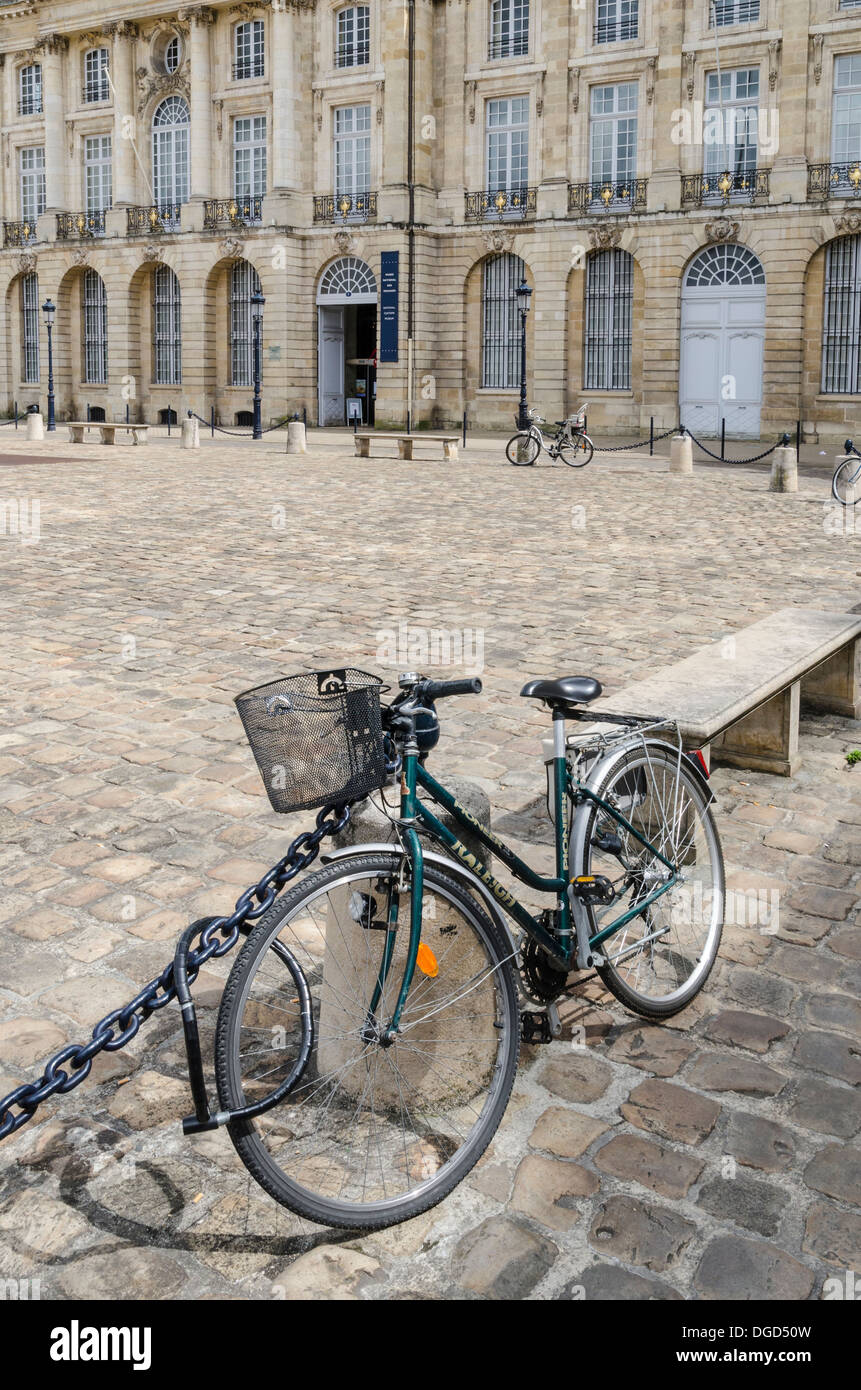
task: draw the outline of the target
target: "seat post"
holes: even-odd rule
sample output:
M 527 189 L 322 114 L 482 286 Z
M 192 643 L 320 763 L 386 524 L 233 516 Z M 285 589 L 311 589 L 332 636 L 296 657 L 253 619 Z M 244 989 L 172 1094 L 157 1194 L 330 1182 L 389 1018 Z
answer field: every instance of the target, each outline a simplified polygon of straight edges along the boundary
M 565 712 L 562 708 L 556 704 L 553 708 L 554 801 L 555 840 L 556 856 L 556 874 L 558 878 L 566 877 L 567 855 L 565 843 L 566 821 L 563 811 L 565 790 L 566 750 Z

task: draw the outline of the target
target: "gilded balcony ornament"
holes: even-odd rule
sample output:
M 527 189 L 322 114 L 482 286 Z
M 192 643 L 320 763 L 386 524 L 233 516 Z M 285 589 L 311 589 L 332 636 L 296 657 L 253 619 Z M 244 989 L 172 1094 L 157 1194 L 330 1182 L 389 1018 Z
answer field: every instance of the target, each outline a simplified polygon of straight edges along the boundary
M 861 167 L 857 163 L 850 171 L 848 176 L 852 184 L 856 191 L 861 183 Z

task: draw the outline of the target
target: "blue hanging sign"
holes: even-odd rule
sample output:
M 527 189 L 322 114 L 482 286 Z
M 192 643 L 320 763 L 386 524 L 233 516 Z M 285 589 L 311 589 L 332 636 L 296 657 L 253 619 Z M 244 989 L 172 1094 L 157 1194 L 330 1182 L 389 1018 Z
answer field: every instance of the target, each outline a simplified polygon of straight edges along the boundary
M 380 343 L 379 362 L 398 362 L 398 309 L 399 287 L 399 251 L 383 251 L 381 255 L 380 330 Z

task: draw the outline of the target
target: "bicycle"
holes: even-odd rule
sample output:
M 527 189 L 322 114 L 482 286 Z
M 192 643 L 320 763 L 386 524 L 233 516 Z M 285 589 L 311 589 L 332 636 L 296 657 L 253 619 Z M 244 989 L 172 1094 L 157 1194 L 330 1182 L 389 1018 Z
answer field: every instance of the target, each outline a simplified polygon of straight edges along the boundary
M 531 681 L 520 692 L 553 712 L 553 756 L 547 772 L 548 804 L 554 827 L 555 872 L 536 872 L 433 777 L 425 764 L 441 733 L 436 705 L 442 698 L 481 692 L 480 679 L 436 681 L 408 672 L 389 706 L 380 706 L 381 679 L 352 669 L 287 678 L 242 694 L 236 702 L 274 809 L 280 811 L 353 802 L 377 794 L 395 840 L 340 848 L 323 857 L 324 866 L 282 894 L 252 928 L 225 984 L 216 1027 L 216 1076 L 221 1112 L 203 1126 L 186 1120 L 186 1130 L 226 1124 L 235 1149 L 254 1178 L 281 1204 L 316 1223 L 371 1231 L 406 1220 L 442 1201 L 476 1164 L 502 1119 L 514 1082 L 521 1041 L 548 1042 L 561 1031 L 556 1003 L 567 991 L 569 972 L 596 972 L 617 998 L 641 1016 L 663 1020 L 685 1006 L 704 985 L 720 947 L 725 872 L 705 765 L 700 755 L 685 753 L 672 721 L 601 712 L 599 728 L 566 736 L 566 720 L 589 720 L 588 706 L 603 688 L 587 676 Z M 544 911 L 531 912 L 420 798 L 419 791 L 452 816 L 457 827 L 492 852 L 515 878 L 550 900 Z M 386 787 L 399 778 L 399 802 L 388 804 Z
M 844 445 L 844 451 L 848 456 L 836 468 L 832 478 L 832 496 L 844 506 L 855 506 L 861 497 L 861 455 L 851 440 L 847 439 Z
M 507 442 L 506 455 L 510 463 L 521 466 L 534 464 L 543 448 L 552 459 L 561 458 L 568 466 L 581 467 L 591 462 L 594 452 L 593 442 L 585 432 L 586 414 L 588 403 L 584 403 L 575 414 L 562 421 L 556 421 L 556 435 L 552 439 L 541 430 L 540 425 L 547 422 L 531 408 L 526 412 L 532 422 L 528 430 L 520 430 Z

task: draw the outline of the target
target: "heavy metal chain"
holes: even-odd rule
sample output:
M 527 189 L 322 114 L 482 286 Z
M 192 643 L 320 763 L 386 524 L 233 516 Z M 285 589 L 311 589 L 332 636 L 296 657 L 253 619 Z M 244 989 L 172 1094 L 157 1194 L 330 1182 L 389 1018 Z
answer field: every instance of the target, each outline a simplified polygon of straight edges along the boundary
M 69 1043 L 46 1061 L 40 1080 L 23 1084 L 0 1099 L 0 1141 L 18 1130 L 32 1118 L 40 1104 L 56 1093 L 66 1094 L 82 1083 L 90 1073 L 93 1058 L 103 1051 L 114 1052 L 124 1047 L 137 1033 L 142 1023 L 176 997 L 173 960 L 127 1004 L 112 1011 L 95 1026 L 90 1040 L 82 1044 Z M 322 840 L 343 830 L 350 820 L 350 806 L 331 804 L 317 814 L 315 830 L 302 832 L 291 844 L 286 854 L 254 885 L 245 890 L 237 900 L 231 916 L 200 918 L 200 942 L 188 954 L 188 979 L 193 981 L 208 958 L 224 956 L 235 946 L 244 927 L 264 915 L 284 886 L 317 858 Z

